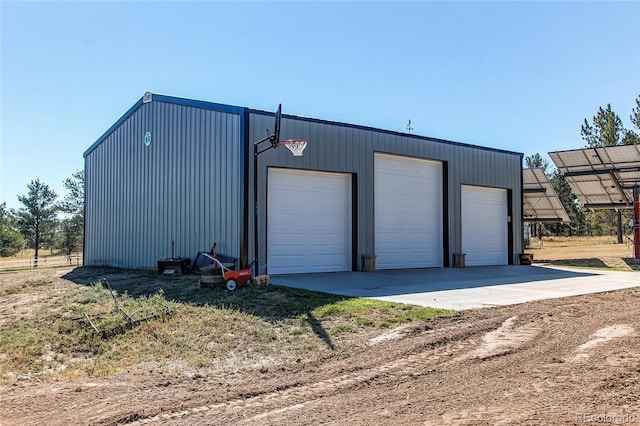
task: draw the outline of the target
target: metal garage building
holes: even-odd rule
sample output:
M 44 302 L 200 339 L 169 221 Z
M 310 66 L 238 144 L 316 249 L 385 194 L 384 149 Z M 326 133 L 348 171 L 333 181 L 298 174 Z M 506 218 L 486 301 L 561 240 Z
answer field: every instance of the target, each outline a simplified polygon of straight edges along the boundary
M 440 267 L 452 266 L 454 253 L 466 253 L 467 266 L 513 264 L 522 250 L 522 154 L 379 129 L 291 115 L 282 116 L 281 139 L 304 139 L 310 141 L 302 157 L 294 157 L 285 149 L 268 150 L 258 157 L 258 213 L 259 257 L 271 274 L 361 270 L 363 255 L 375 254 L 377 269 Z M 175 241 L 175 256 L 190 257 L 218 242 L 218 251 L 240 258 L 245 265 L 253 256 L 254 209 L 253 143 L 263 138 L 266 130 L 274 128 L 274 113 L 246 108 L 147 93 L 84 153 L 86 196 L 85 264 L 134 268 L 155 266 L 157 259 L 169 257 Z

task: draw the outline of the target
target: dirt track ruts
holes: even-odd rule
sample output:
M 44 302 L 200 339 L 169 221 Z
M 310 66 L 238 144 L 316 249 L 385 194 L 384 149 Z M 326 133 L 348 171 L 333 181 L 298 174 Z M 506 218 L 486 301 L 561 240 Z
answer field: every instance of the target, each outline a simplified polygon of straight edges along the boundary
M 181 376 L 130 374 L 91 380 L 45 384 L 30 383 L 0 388 L 0 423 L 5 424 L 272 424 L 287 425 L 310 424 L 515 424 L 576 424 L 588 416 L 606 416 L 615 419 L 640 422 L 640 290 L 632 289 L 609 293 L 535 302 L 516 306 L 471 311 L 449 318 L 413 323 L 368 346 L 349 353 L 337 353 L 317 361 L 257 368 L 224 375 L 189 374 Z

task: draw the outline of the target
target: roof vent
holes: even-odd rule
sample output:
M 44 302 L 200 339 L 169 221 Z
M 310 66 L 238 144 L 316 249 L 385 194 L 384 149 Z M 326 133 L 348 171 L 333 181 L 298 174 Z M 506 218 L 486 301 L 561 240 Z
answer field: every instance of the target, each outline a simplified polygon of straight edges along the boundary
M 143 103 L 148 103 L 152 101 L 152 93 L 150 92 L 146 92 L 143 97 Z

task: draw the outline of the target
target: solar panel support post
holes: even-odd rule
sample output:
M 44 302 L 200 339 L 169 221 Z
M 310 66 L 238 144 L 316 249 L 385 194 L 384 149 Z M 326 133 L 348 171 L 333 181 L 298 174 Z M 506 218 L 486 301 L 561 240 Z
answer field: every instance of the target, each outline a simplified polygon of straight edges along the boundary
M 640 187 L 636 185 L 633 189 L 634 207 L 634 255 L 635 259 L 640 259 Z
M 622 216 L 622 211 L 621 209 L 617 209 L 617 234 L 618 244 L 623 244 L 623 235 Z

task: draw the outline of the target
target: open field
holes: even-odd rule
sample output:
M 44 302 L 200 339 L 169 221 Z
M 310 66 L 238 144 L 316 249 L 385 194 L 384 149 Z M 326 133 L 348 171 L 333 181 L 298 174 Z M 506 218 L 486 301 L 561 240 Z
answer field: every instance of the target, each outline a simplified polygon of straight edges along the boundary
M 640 260 L 633 259 L 633 246 L 629 243 L 617 244 L 617 239 L 614 235 L 610 237 L 545 237 L 542 242 L 542 246 L 538 245 L 538 240 L 533 238 L 531 247 L 525 251 L 534 255 L 534 263 L 549 263 L 553 265 L 600 268 L 622 270 L 640 270 Z
M 52 250 L 40 250 L 38 262 L 38 267 L 55 267 L 78 266 L 82 266 L 83 262 L 83 258 L 82 253 L 75 253 L 69 256 L 52 253 Z M 13 256 L 0 258 L 0 272 L 13 271 L 32 269 L 36 268 L 36 263 L 34 259 L 34 250 L 30 249 L 24 249 Z
M 639 422 L 640 368 L 640 288 L 456 313 L 284 288 L 275 285 L 246 287 L 233 292 L 199 288 L 196 276 L 158 276 L 155 272 L 92 268 L 46 268 L 0 274 L 0 425 L 129 424 L 247 424 L 258 425 L 343 424 L 366 425 L 374 423 L 401 425 L 428 424 L 579 424 L 614 418 L 608 423 Z M 590 267 L 611 257 L 620 246 L 599 240 L 589 248 L 589 240 L 545 240 L 544 249 L 533 249 L 537 259 L 572 264 L 588 258 Z M 618 258 L 627 268 L 638 269 L 633 260 Z

